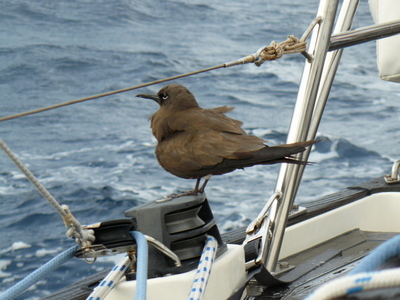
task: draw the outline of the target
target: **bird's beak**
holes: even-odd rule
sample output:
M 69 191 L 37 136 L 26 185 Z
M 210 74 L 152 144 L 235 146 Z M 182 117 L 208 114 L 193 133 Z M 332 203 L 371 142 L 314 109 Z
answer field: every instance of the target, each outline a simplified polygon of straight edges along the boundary
M 150 99 L 156 101 L 158 103 L 160 103 L 160 97 L 159 99 L 158 95 L 148 94 L 139 94 L 137 95 L 136 96 L 136 97 Z

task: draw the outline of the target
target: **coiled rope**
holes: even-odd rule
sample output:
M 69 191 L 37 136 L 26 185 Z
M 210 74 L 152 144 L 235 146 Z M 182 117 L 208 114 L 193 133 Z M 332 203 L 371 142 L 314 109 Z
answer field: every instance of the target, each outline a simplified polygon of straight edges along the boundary
M 342 296 L 349 295 L 363 291 L 383 288 L 396 287 L 400 286 L 400 268 L 390 269 L 382 271 L 361 273 L 346 276 L 346 277 L 339 278 L 324 285 L 309 296 L 305 300 L 332 300 Z
M 2 294 L 0 296 L 0 300 L 9 300 L 13 299 L 44 277 L 70 259 L 74 257 L 74 255 L 78 248 L 78 244 L 72 247 L 61 253 L 39 268 L 33 272 Z
M 381 244 L 362 260 L 353 270 L 348 273 L 351 274 L 355 274 L 365 272 L 370 272 L 376 270 L 387 261 L 392 258 L 396 257 L 400 255 L 400 235 L 398 235 Z
M 398 287 L 400 284 L 400 268 L 398 268 L 375 271 L 387 261 L 400 255 L 400 234 L 379 245 L 379 246 L 362 260 L 347 276 L 336 279 L 322 286 L 306 298 L 306 300 L 328 300 L 362 291 L 369 290 L 393 287 Z

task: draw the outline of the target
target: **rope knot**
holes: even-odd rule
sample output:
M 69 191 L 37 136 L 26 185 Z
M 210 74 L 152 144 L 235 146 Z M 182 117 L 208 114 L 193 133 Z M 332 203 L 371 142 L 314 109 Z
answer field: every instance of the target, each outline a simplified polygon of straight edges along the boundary
M 67 205 L 61 205 L 62 209 L 64 210 L 65 214 L 63 218 L 64 223 L 67 229 L 67 231 L 66 235 L 69 237 L 73 237 L 78 244 L 83 248 L 87 248 L 90 247 L 95 240 L 94 231 L 91 229 L 87 229 L 78 222 L 72 214 Z
M 284 52 L 284 46 L 283 48 L 282 44 L 278 44 L 274 41 L 272 41 L 271 44 L 263 49 L 260 54 L 261 59 L 265 61 L 265 60 L 269 60 L 270 61 L 278 59 L 283 56 Z
M 257 53 L 258 58 L 255 62 L 256 66 L 261 66 L 266 60 L 270 61 L 278 59 L 285 54 L 302 52 L 306 51 L 306 42 L 299 39 L 292 35 L 289 35 L 286 41 L 279 43 L 277 43 L 274 41 L 268 46 L 260 48 Z

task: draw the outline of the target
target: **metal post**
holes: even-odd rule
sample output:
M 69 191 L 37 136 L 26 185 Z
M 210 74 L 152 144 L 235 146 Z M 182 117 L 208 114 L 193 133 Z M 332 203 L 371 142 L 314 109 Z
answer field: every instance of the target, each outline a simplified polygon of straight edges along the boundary
M 307 140 L 311 122 L 317 97 L 322 75 L 325 58 L 329 48 L 331 35 L 338 5 L 338 0 L 321 0 L 317 15 L 322 18 L 318 28 L 314 32 L 310 44 L 309 51 L 313 56 L 312 62 L 306 62 L 292 119 L 287 140 L 288 143 Z M 266 268 L 271 272 L 275 271 L 289 212 L 293 204 L 297 189 L 297 185 L 302 175 L 304 168 L 294 164 L 283 164 L 281 167 L 276 187 L 276 192 L 282 193 L 281 201 L 277 211 L 270 247 L 269 255 L 266 264 Z M 301 159 L 307 159 L 309 152 L 298 156 Z
M 333 35 L 331 39 L 331 44 L 329 50 L 332 51 L 346 47 L 356 45 L 367 42 L 392 36 L 400 33 L 400 19 L 393 21 L 369 26 L 357 29 L 350 31 L 338 33 Z
M 328 52 L 325 60 L 324 67 L 318 92 L 317 100 L 315 104 L 314 112 L 312 117 L 309 131 L 306 140 L 315 139 L 316 135 L 330 91 L 342 54 L 343 49 L 339 49 L 339 50 Z M 359 0 L 346 0 L 342 5 L 335 28 L 333 31 L 334 35 L 350 29 L 358 6 Z M 304 154 L 304 159 L 308 159 L 311 149 L 307 148 Z M 296 184 L 296 193 L 299 186 L 302 176 L 298 176 Z M 300 166 L 301 174 L 304 172 L 304 166 Z M 331 51 L 331 47 L 330 45 L 329 51 Z

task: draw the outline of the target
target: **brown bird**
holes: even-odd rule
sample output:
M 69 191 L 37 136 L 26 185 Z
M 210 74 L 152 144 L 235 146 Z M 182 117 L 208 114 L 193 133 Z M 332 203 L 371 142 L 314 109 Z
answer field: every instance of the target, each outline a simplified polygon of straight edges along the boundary
M 208 109 L 200 108 L 193 94 L 186 87 L 176 84 L 172 84 L 162 88 L 157 95 L 141 94 L 136 97 L 152 99 L 160 105 L 160 109 L 150 117 L 152 132 L 158 142 L 155 151 L 159 164 L 167 171 L 178 177 L 189 179 L 197 179 L 195 188 L 191 193 L 203 192 L 206 185 L 211 176 L 223 174 L 255 165 L 262 164 L 288 163 L 303 164 L 308 163 L 294 159 L 291 155 L 304 151 L 306 147 L 312 145 L 315 141 L 298 142 L 291 144 L 286 144 L 270 147 L 265 144 L 265 140 L 253 135 L 249 135 L 241 128 L 242 122 L 223 115 L 235 108 L 224 106 Z M 199 188 L 201 178 L 205 179 L 203 185 Z

